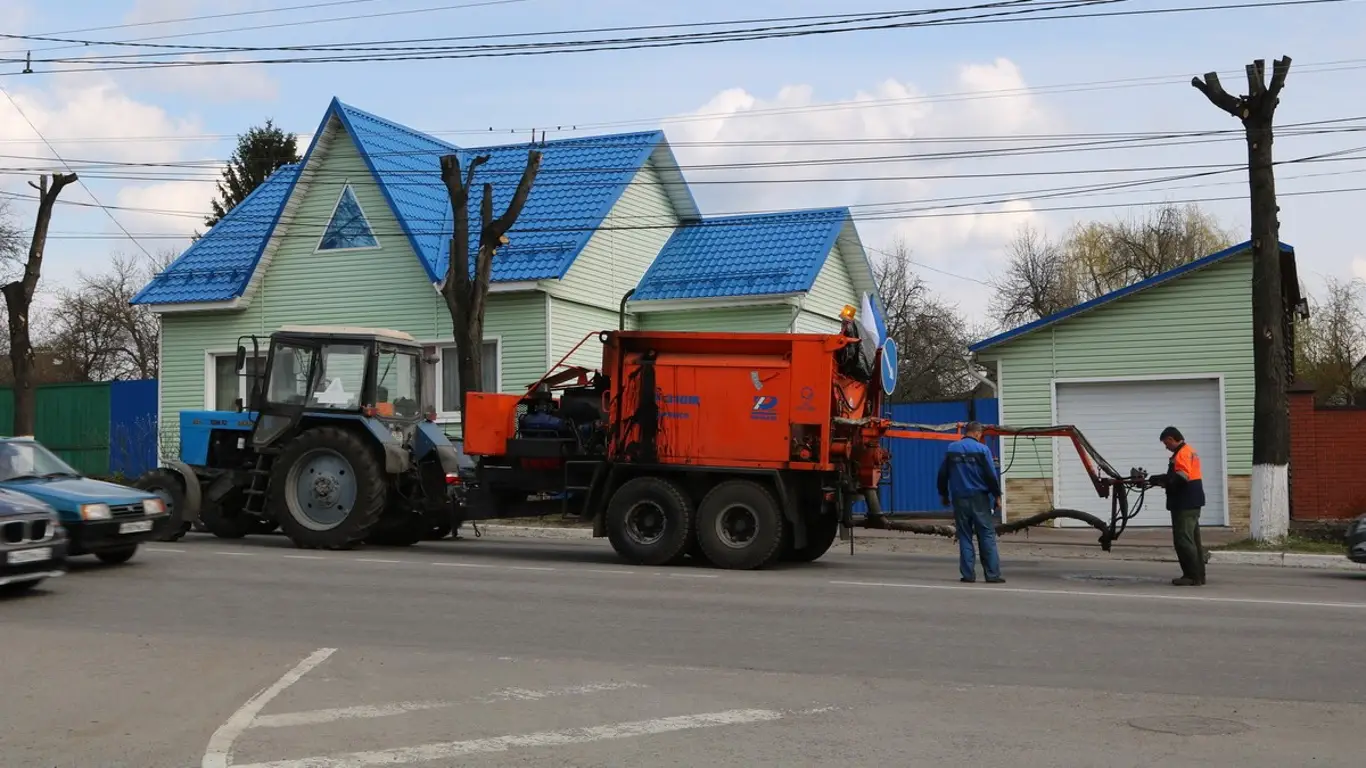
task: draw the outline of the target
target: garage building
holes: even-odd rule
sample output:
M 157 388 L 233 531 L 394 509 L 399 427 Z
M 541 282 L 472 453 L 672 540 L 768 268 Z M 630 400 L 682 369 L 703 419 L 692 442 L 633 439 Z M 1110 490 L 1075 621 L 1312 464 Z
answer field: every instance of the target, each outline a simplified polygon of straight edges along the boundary
M 1251 243 L 1246 242 L 970 346 L 974 359 L 993 373 L 1000 405 L 1000 423 L 1011 427 L 1074 424 L 1090 439 L 1097 451 L 1121 472 L 1137 466 L 1154 473 L 1165 471 L 1168 455 L 1158 440 L 1164 426 L 1176 425 L 1201 456 L 1207 497 L 1201 524 L 1249 529 L 1254 384 Z M 1080 509 L 1108 519 L 1110 501 L 1097 496 L 1070 443 L 1051 439 L 1002 438 L 1000 459 L 1006 477 L 1004 510 L 1008 520 L 1058 507 Z M 1281 264 L 1286 307 L 1292 310 L 1303 306 L 1292 247 L 1281 244 Z M 1132 526 L 1170 526 L 1161 489 L 1154 489 Z M 1293 311 L 1287 311 L 1287 345 L 1293 345 Z

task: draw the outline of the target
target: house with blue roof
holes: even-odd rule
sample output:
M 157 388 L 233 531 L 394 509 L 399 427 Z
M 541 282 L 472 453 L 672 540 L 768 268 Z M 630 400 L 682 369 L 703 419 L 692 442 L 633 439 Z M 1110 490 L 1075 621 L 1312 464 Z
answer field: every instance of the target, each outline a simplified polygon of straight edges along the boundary
M 1165 426 L 1176 425 L 1201 458 L 1207 502 L 1202 511 L 1202 525 L 1250 530 L 1254 380 L 1251 242 L 1244 242 L 1132 285 L 973 344 L 969 349 L 975 360 L 993 371 L 1002 424 L 1013 427 L 1065 424 L 1077 426 L 1104 458 L 1123 474 L 1133 467 L 1165 473 L 1169 455 L 1158 439 Z M 1082 510 L 1109 520 L 1111 499 L 1099 497 L 1073 446 L 1064 440 L 1002 439 L 1001 462 L 1006 467 L 1004 514 L 1014 520 L 1056 507 Z M 1293 247 L 1280 246 L 1288 358 L 1293 365 L 1294 314 L 1304 308 Z M 1150 492 L 1130 526 L 1171 526 L 1161 489 Z
M 247 383 L 235 370 L 233 354 L 242 335 L 267 335 L 285 324 L 341 324 L 391 328 L 413 334 L 435 359 L 427 377 L 441 421 L 460 421 L 452 325 L 438 286 L 446 273 L 453 222 L 438 159 L 455 152 L 465 168 L 479 154 L 491 157 L 475 174 L 474 185 L 493 184 L 496 210 L 504 209 L 521 174 L 529 145 L 460 148 L 333 99 L 301 162 L 283 166 L 143 288 L 132 301 L 157 313 L 162 322 L 160 409 L 162 424 L 175 424 L 179 410 L 230 408 Z M 662 131 L 648 131 L 538 142 L 543 165 L 522 214 L 495 258 L 485 318 L 484 390 L 516 392 L 526 388 L 591 333 L 617 327 L 624 298 L 629 327 L 665 330 L 829 331 L 839 329 L 839 309 L 876 290 L 870 266 L 847 208 L 712 218 L 703 217 Z M 598 345 L 589 342 L 570 361 L 591 366 L 600 361 Z M 471 195 L 471 237 L 477 237 L 479 195 Z

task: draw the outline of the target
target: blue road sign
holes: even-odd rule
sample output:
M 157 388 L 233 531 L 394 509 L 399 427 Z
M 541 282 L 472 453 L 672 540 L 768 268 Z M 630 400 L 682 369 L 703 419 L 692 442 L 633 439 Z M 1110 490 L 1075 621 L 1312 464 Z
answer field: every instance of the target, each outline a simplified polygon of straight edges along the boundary
M 889 396 L 893 394 L 897 383 L 898 365 L 897 349 L 894 340 L 887 338 L 883 344 L 881 350 L 881 383 L 884 394 Z

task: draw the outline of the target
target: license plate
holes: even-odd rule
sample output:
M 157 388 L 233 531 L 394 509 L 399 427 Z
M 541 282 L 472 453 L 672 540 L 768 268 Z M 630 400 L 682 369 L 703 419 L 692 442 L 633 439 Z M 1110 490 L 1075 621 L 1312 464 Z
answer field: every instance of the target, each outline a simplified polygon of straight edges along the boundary
M 8 553 L 8 562 L 11 564 L 23 564 L 50 560 L 52 556 L 52 549 L 47 547 L 14 551 Z
M 124 534 L 146 532 L 152 530 L 153 525 L 152 521 L 137 521 L 131 522 L 121 523 L 119 527 L 119 533 Z

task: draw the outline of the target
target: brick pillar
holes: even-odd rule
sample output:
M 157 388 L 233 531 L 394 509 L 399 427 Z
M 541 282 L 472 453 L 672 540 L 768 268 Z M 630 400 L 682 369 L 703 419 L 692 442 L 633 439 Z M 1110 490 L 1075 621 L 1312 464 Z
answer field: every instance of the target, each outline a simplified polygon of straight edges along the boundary
M 1317 416 L 1315 412 L 1313 389 L 1294 388 L 1288 394 L 1290 417 L 1290 467 L 1291 515 L 1293 520 L 1312 520 L 1320 516 L 1322 508 L 1320 465 L 1317 454 Z

